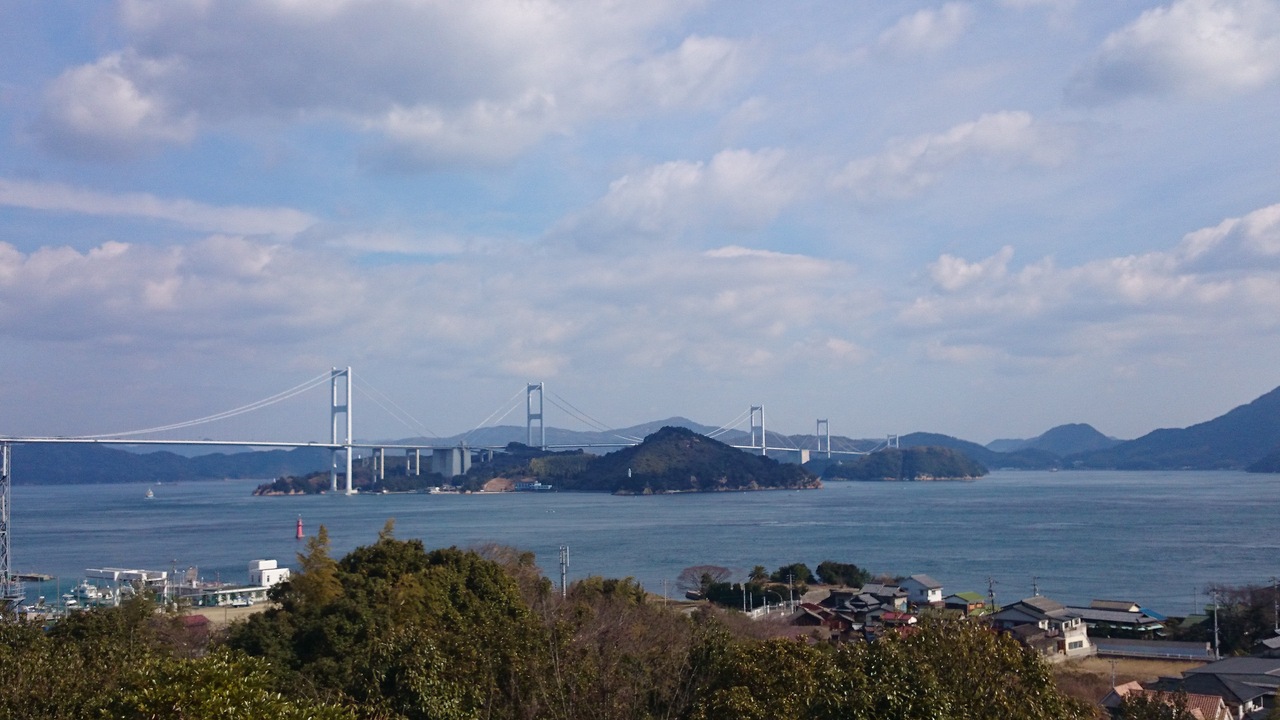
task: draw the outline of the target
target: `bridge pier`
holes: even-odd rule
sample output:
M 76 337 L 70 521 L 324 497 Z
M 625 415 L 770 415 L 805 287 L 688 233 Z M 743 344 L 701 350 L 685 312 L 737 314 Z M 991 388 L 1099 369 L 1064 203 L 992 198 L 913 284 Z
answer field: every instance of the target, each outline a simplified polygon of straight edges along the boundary
M 421 464 L 420 449 L 413 449 L 411 450 L 406 450 L 406 475 L 421 476 Z

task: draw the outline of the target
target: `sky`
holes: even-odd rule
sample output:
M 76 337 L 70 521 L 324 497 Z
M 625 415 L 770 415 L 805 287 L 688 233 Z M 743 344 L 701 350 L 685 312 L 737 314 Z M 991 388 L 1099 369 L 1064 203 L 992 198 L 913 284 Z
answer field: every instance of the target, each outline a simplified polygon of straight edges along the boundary
M 1280 4 L 1274 0 L 693 1 L 689 0 L 0 0 L 0 435 L 74 435 L 122 432 L 205 417 L 270 397 L 338 367 L 353 366 L 357 439 L 450 435 L 496 420 L 523 425 L 525 383 L 546 382 L 547 394 L 612 428 L 679 415 L 717 427 L 763 405 L 769 429 L 803 434 L 825 417 L 833 434 L 862 437 L 930 430 L 977 441 L 1034 436 L 1060 423 L 1085 422 L 1122 439 L 1207 420 L 1280 385 Z M 327 384 L 265 410 L 156 437 L 325 441 L 329 425 Z M 548 405 L 547 426 L 590 428 Z

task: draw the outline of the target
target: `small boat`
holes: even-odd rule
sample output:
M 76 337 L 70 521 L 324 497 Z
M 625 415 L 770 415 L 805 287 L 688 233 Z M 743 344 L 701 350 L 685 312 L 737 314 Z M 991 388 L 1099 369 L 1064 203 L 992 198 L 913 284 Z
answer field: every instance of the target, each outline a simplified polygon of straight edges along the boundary
M 153 499 L 154 495 L 153 491 L 149 488 L 146 492 L 144 499 Z

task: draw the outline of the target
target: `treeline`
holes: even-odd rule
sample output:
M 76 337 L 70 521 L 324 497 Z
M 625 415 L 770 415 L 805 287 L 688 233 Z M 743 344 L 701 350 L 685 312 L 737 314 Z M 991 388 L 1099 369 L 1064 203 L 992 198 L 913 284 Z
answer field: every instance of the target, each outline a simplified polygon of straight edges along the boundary
M 835 479 L 871 481 L 971 480 L 988 474 L 988 469 L 959 450 L 945 447 L 930 446 L 900 449 L 892 448 L 877 451 L 848 462 L 827 463 L 822 470 L 822 478 Z
M 77 614 L 48 630 L 15 620 L 1 624 L 0 663 L 7 675 L 0 687 L 0 716 L 31 718 L 417 718 L 438 720 L 623 719 L 749 720 L 755 718 L 858 718 L 1081 719 L 1091 717 L 1090 710 L 1060 693 L 1040 657 L 976 623 L 938 621 L 870 643 L 831 646 L 757 637 L 761 627 L 706 609 L 687 617 L 650 598 L 634 581 L 591 578 L 574 583 L 564 599 L 536 567 L 532 555 L 503 548 L 426 550 L 419 540 L 397 540 L 389 523 L 375 543 L 332 560 L 324 531 L 309 540 L 294 579 L 272 590 L 275 605 L 207 644 L 193 641 L 177 618 L 155 613 L 145 600 Z

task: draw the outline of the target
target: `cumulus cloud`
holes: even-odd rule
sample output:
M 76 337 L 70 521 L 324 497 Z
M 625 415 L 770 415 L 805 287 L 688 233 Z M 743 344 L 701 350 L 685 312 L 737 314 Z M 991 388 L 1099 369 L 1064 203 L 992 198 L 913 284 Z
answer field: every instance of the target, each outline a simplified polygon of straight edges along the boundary
M 25 181 L 0 178 L 0 205 L 37 210 L 117 217 L 135 217 L 172 222 L 195 230 L 250 235 L 266 234 L 293 235 L 314 224 L 316 219 L 305 213 L 291 208 L 259 208 L 235 206 L 214 206 L 183 199 L 163 199 L 147 193 L 110 194 L 58 183 Z
M 1036 121 L 1029 113 L 1017 110 L 982 115 L 976 120 L 958 125 L 940 133 L 892 140 L 881 154 L 852 161 L 834 178 L 834 186 L 853 192 L 863 200 L 900 199 L 911 197 L 939 181 L 945 173 L 964 163 L 991 161 L 1038 166 L 1051 166 L 1063 162 L 1070 149 L 1070 135 L 1065 130 Z
M 1068 88 L 1068 96 L 1079 103 L 1099 104 L 1134 96 L 1214 97 L 1222 94 L 1257 89 L 1280 77 L 1280 6 L 1270 0 L 1178 0 L 1169 5 L 1145 11 L 1136 21 L 1109 36 L 1091 60 L 1076 74 Z
M 903 17 L 879 36 L 877 46 L 883 51 L 899 55 L 913 55 L 939 52 L 954 44 L 968 28 L 972 21 L 972 9 L 967 3 L 951 2 L 935 9 L 923 9 Z
M 735 149 L 720 151 L 708 161 L 669 161 L 628 174 L 612 182 L 606 195 L 587 209 L 562 223 L 552 234 L 573 237 L 588 245 L 645 238 L 651 240 L 676 238 L 687 229 L 712 225 L 742 230 L 759 229 L 773 220 L 807 185 L 804 173 L 788 165 L 788 157 L 782 150 L 770 149 L 754 151 Z
M 508 160 L 549 133 L 565 131 L 586 119 L 619 112 L 641 112 L 714 103 L 739 80 L 747 65 L 736 41 L 693 34 L 666 46 L 653 38 L 691 7 L 674 1 L 595 4 L 548 0 L 480 0 L 464 3 L 425 3 L 397 0 L 372 5 L 355 0 L 297 3 L 277 0 L 181 2 L 123 1 L 121 13 L 128 46 L 97 61 L 67 70 L 49 86 L 39 132 L 48 147 L 83 156 L 121 155 L 149 145 L 188 141 L 199 129 L 242 119 L 335 120 L 370 132 L 383 144 L 378 156 L 408 165 Z
M 752 374 L 810 362 L 843 367 L 866 358 L 852 325 L 877 307 L 872 293 L 856 288 L 854 268 L 839 262 L 737 246 L 698 251 L 669 248 L 604 256 L 508 243 L 500 253 L 463 251 L 430 264 L 353 267 L 325 249 L 217 234 L 186 245 L 140 245 L 112 242 L 84 251 L 55 246 L 26 253 L 0 242 L 0 335 L 16 343 L 47 342 L 73 344 L 87 352 L 109 348 L 113 358 L 140 356 L 155 362 L 194 350 L 216 359 L 248 349 L 286 357 L 324 357 L 335 348 L 359 348 L 365 358 L 456 367 L 456 357 L 469 357 L 477 374 L 542 378 L 601 368 L 692 368 L 719 374 Z
M 928 268 L 934 291 L 915 298 L 899 312 L 898 319 L 932 349 L 927 354 L 935 359 L 947 355 L 938 348 L 961 348 L 953 357 L 979 357 L 970 351 L 980 347 L 1008 357 L 1047 357 L 1086 354 L 1110 356 L 1132 351 L 1157 354 L 1175 349 L 1186 337 L 1205 339 L 1241 332 L 1258 332 L 1280 327 L 1274 308 L 1280 305 L 1280 205 L 1273 205 L 1186 235 L 1179 244 L 1167 250 L 1103 259 L 1061 268 L 1049 257 L 1012 269 L 1010 247 L 975 263 L 945 254 Z
M 191 139 L 195 131 L 194 114 L 175 109 L 164 96 L 153 91 L 152 86 L 174 72 L 173 62 L 141 58 L 131 52 L 111 54 L 96 62 L 71 69 L 59 76 L 45 91 L 43 110 L 37 133 L 47 147 L 68 155 L 96 159 L 110 159 L 132 155 L 149 145 L 182 143 Z

